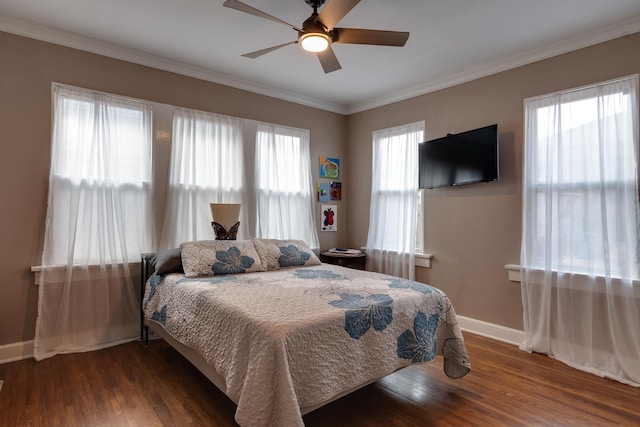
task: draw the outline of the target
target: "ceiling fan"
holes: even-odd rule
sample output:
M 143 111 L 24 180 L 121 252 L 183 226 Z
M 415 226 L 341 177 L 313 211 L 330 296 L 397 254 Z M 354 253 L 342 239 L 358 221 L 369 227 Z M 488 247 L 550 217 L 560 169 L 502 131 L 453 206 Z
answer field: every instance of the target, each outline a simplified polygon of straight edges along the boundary
M 409 36 L 408 32 L 345 28 L 338 28 L 334 27 L 350 10 L 358 4 L 361 0 L 330 0 L 318 14 L 318 8 L 324 4 L 326 0 L 306 0 L 304 1 L 314 9 L 312 15 L 303 22 L 301 28 L 261 11 L 238 0 L 225 0 L 223 6 L 270 20 L 286 25 L 298 32 L 297 40 L 242 55 L 243 57 L 256 58 L 270 52 L 291 44 L 300 43 L 304 50 L 316 53 L 326 74 L 342 68 L 331 46 L 332 43 L 377 45 L 386 46 L 404 46 Z

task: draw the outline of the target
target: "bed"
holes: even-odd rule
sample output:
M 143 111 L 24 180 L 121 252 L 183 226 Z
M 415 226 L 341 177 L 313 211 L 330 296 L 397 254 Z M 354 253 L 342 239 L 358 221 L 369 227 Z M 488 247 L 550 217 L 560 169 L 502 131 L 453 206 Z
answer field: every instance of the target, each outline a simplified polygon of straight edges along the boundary
M 143 257 L 142 331 L 150 329 L 177 349 L 237 405 L 235 419 L 242 426 L 303 426 L 302 415 L 411 364 L 429 362 L 441 354 L 445 374 L 452 378 L 460 378 L 470 371 L 470 365 L 461 331 L 451 302 L 442 291 L 428 285 L 391 276 L 321 263 L 303 241 L 251 239 L 244 241 L 212 241 L 186 242 L 172 252 L 174 264 L 181 262 L 181 266 L 167 269 L 157 255 Z

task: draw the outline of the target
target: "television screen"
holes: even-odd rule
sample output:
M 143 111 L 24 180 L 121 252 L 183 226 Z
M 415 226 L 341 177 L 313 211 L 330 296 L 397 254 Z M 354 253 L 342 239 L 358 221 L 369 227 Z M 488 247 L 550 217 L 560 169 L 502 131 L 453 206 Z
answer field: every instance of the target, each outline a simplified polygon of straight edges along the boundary
M 456 134 L 450 134 L 444 137 L 419 144 L 419 188 L 426 189 L 498 180 L 499 176 L 498 145 L 497 123 L 489 126 Z

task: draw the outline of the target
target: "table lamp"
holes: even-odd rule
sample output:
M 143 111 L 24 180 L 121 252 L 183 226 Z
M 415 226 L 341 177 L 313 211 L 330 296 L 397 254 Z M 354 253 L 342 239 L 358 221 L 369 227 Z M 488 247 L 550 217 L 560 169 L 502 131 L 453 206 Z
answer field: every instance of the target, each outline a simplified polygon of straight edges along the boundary
M 213 221 L 212 222 L 212 226 L 215 232 L 216 240 L 236 240 L 236 236 L 239 228 L 239 215 L 241 204 L 210 203 L 210 207 Z

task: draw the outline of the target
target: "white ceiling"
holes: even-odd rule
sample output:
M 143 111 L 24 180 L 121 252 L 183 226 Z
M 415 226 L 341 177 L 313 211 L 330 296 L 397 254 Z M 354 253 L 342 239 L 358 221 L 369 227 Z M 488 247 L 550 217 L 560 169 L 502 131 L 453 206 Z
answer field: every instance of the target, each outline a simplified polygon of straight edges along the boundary
M 405 0 L 401 1 L 363 0 L 337 25 L 342 27 L 405 31 L 412 33 L 404 48 L 338 44 L 333 47 L 343 69 L 329 74 L 324 73 L 317 58 L 294 44 L 255 59 L 243 58 L 241 54 L 296 40 L 296 32 L 284 25 L 224 7 L 223 0 L 0 0 L 0 30 L 52 42 L 236 87 L 344 114 L 361 111 L 428 92 L 635 32 L 640 31 L 640 0 Z M 303 0 L 241 0 L 269 14 L 298 26 L 313 12 Z

